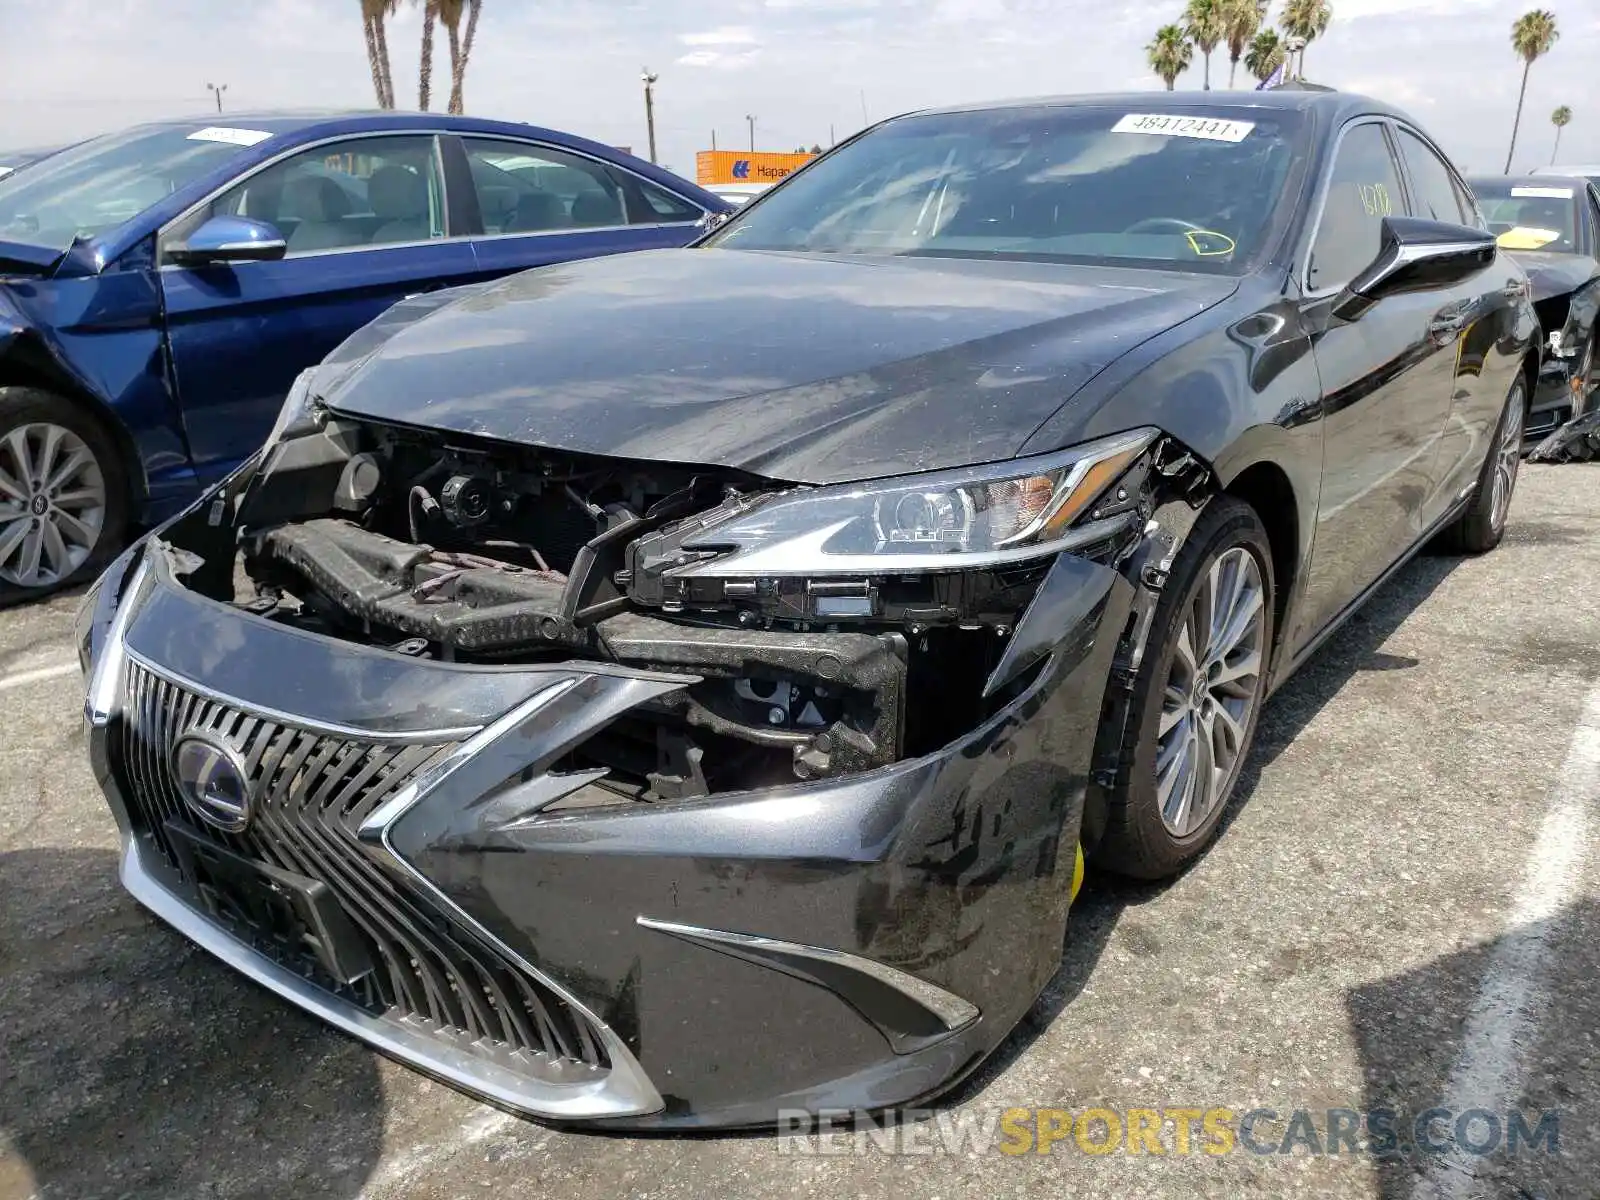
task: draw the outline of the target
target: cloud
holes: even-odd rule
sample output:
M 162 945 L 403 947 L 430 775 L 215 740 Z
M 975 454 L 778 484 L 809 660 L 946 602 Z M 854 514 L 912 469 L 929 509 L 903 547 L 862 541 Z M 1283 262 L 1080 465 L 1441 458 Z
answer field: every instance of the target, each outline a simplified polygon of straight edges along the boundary
M 754 45 L 758 42 L 754 32 L 749 26 L 723 26 L 703 32 L 680 34 L 678 40 L 686 45 L 698 46 Z
M 753 65 L 760 55 L 760 51 L 756 49 L 734 52 L 725 52 L 709 49 L 701 49 L 682 56 L 675 60 L 677 64 L 697 68 L 710 68 L 722 70 L 737 70 Z

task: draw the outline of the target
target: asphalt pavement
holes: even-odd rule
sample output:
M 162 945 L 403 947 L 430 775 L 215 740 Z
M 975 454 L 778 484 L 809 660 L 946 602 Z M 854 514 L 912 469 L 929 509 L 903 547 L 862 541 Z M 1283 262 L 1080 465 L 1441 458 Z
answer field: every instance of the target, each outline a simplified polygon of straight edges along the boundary
M 1595 1196 L 1600 1169 L 1597 965 L 1600 935 L 1600 465 L 1525 468 L 1506 543 L 1485 558 L 1418 557 L 1267 706 L 1246 778 L 1218 843 L 1178 882 L 1153 888 L 1091 877 L 1072 917 L 1064 966 L 1022 1029 L 950 1103 L 884 1132 L 636 1138 L 563 1132 L 484 1107 L 331 1033 L 213 961 L 138 908 L 115 883 L 116 835 L 84 760 L 68 598 L 0 615 L 0 1200 L 147 1197 L 564 1197 L 877 1196 L 1336 1197 Z M 1513 1113 L 1529 1132 L 1516 1156 L 1506 1153 Z M 1395 1113 L 1392 1155 L 1370 1115 Z M 1433 1109 L 1426 1145 L 1418 1149 L 1416 1116 Z

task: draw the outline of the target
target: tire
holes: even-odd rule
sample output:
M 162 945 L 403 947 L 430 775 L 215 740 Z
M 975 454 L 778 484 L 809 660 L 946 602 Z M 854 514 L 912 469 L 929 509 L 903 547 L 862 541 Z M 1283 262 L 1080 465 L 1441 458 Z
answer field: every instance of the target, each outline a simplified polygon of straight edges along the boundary
M 1494 549 L 1502 540 L 1520 466 L 1522 436 L 1529 402 L 1526 377 L 1519 373 L 1508 395 L 1470 502 L 1462 514 L 1440 534 L 1439 543 L 1447 551 L 1466 554 L 1481 554 Z M 1496 491 L 1497 475 L 1504 492 Z
M 1177 874 L 1201 853 L 1216 831 L 1250 750 L 1264 694 L 1275 629 L 1275 582 L 1268 536 L 1253 507 L 1234 497 L 1213 498 L 1200 515 L 1173 564 L 1154 613 L 1147 647 L 1134 687 L 1114 784 L 1109 793 L 1106 829 L 1093 857 L 1096 864 L 1130 877 L 1153 880 Z M 1257 603 L 1249 636 L 1218 664 L 1219 670 L 1244 664 L 1253 650 L 1255 665 L 1251 677 L 1213 684 L 1187 664 L 1195 658 L 1202 669 L 1218 645 L 1196 646 L 1197 608 L 1206 589 L 1227 594 L 1230 571 L 1233 581 L 1255 582 Z M 1211 729 L 1211 757 L 1190 762 L 1198 783 L 1205 762 L 1220 771 L 1201 811 L 1193 799 L 1185 813 L 1173 802 L 1181 787 L 1179 755 L 1201 754 L 1207 728 Z M 1233 752 L 1225 769 L 1216 763 L 1229 745 Z M 1208 725 L 1201 706 L 1210 701 L 1214 715 Z M 1214 588 L 1214 569 L 1223 586 Z
M 0 603 L 9 604 L 36 599 L 94 577 L 123 544 L 129 519 L 126 469 L 113 438 L 101 423 L 79 404 L 49 392 L 27 387 L 0 387 Z

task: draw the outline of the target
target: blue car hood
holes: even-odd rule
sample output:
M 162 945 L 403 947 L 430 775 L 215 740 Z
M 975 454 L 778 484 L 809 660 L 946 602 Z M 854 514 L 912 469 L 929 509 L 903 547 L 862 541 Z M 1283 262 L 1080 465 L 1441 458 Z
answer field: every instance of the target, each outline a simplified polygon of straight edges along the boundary
M 351 338 L 322 368 L 313 388 L 335 410 L 386 421 L 590 454 L 728 467 L 776 479 L 813 483 L 841 482 L 1008 458 L 1089 379 L 1131 348 L 1220 302 L 1237 289 L 1237 279 L 1180 272 L 938 258 L 846 257 L 715 249 L 624 254 L 535 270 L 462 292 L 417 298 Z
M 0 279 L 7 275 L 22 275 L 39 276 L 48 275 L 63 256 L 63 252 L 55 248 L 0 239 Z

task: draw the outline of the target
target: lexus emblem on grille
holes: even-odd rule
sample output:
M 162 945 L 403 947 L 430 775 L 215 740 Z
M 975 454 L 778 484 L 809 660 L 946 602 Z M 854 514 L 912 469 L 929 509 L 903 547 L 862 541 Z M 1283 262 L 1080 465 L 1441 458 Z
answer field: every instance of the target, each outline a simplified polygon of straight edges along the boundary
M 242 757 L 237 749 L 218 736 L 207 732 L 189 733 L 179 739 L 172 752 L 172 764 L 182 796 L 188 808 L 204 822 L 224 832 L 237 833 L 245 830 L 251 818 L 249 786 Z

